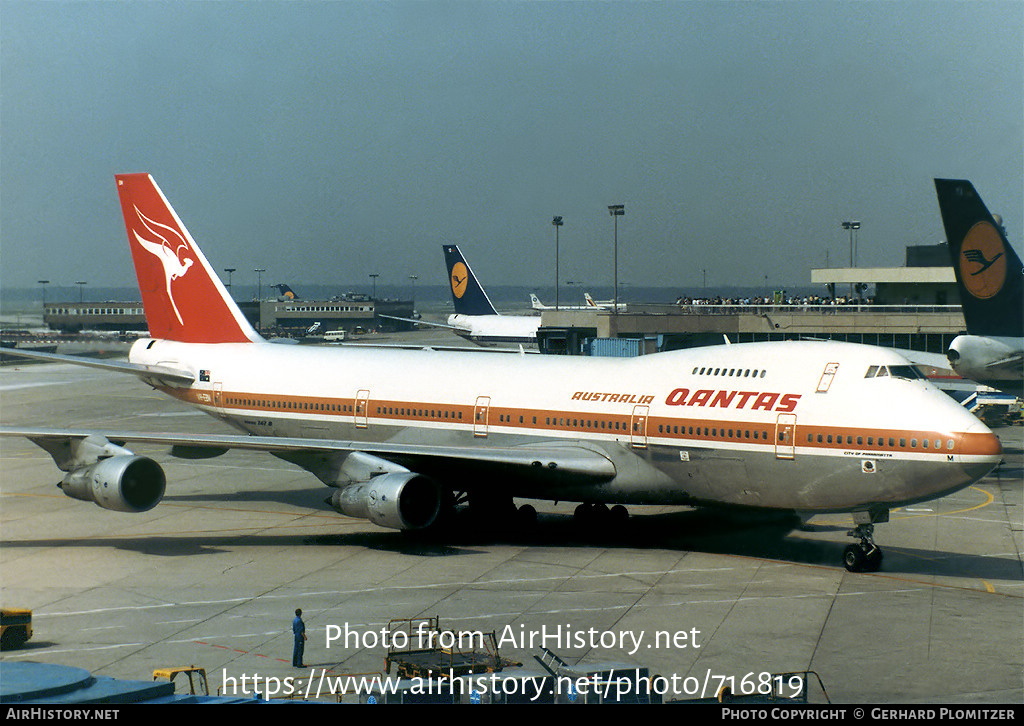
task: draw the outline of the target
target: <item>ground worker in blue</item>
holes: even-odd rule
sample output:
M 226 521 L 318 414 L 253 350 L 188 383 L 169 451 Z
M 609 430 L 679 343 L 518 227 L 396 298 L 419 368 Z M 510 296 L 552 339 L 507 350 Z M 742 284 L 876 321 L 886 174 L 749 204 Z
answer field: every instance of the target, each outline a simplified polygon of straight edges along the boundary
M 304 654 L 304 644 L 307 638 L 305 625 L 302 619 L 302 610 L 298 607 L 295 611 L 295 617 L 292 623 L 292 628 L 294 639 L 294 645 L 292 661 L 292 666 L 297 667 L 304 668 L 303 658 Z

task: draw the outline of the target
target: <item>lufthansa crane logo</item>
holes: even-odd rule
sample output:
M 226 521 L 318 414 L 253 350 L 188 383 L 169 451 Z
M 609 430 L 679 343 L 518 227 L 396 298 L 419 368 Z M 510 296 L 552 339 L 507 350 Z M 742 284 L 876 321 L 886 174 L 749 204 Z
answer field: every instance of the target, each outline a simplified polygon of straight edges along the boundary
M 466 292 L 468 280 L 468 272 L 465 264 L 461 262 L 457 262 L 453 266 L 450 280 L 453 293 L 457 298 L 461 299 Z
M 963 285 L 976 299 L 989 299 L 999 293 L 1004 284 L 1006 276 L 1006 255 L 1001 237 L 997 229 L 989 221 L 980 221 L 969 230 L 962 243 L 959 264 L 959 272 Z

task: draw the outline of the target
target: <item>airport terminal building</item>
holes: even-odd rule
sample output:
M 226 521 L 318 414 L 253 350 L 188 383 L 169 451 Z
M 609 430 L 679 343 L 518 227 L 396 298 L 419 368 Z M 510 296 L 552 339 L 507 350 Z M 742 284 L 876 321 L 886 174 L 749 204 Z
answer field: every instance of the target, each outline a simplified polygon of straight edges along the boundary
M 397 318 L 413 319 L 414 303 L 410 300 L 378 300 L 366 295 L 347 294 L 327 300 L 307 300 L 293 299 L 238 302 L 239 307 L 254 328 L 266 334 L 292 337 L 302 335 L 315 326 L 319 333 L 335 330 L 354 331 L 358 329 L 365 330 L 398 331 L 412 329 L 413 323 L 392 319 Z M 128 332 L 146 332 L 147 326 L 141 302 L 109 302 L 47 302 L 44 306 L 43 321 L 50 329 L 64 333 L 78 333 L 86 330 Z

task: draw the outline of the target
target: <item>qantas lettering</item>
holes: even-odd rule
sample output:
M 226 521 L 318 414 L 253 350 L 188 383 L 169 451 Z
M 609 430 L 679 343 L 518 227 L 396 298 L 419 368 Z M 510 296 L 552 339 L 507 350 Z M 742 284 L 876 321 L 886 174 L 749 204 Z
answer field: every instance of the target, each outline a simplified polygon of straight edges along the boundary
M 571 400 L 576 400 L 600 402 L 606 402 L 629 403 L 641 405 L 645 405 L 650 403 L 654 400 L 655 396 L 651 395 L 641 395 L 626 393 L 616 393 L 586 392 L 578 391 L 573 394 Z
M 783 394 L 768 392 L 736 391 L 718 391 L 711 389 L 699 389 L 692 393 L 686 388 L 676 388 L 666 396 L 665 404 L 672 406 L 702 406 L 744 409 L 751 400 L 750 410 L 761 410 L 781 412 L 794 412 L 801 394 Z

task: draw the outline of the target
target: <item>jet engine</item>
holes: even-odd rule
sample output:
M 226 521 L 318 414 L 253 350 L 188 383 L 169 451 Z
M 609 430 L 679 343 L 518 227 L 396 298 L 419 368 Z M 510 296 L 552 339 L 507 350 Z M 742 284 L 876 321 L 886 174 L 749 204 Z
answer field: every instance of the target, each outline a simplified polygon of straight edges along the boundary
M 339 513 L 352 517 L 369 519 L 377 525 L 396 529 L 415 530 L 428 527 L 436 521 L 441 511 L 442 503 L 442 491 L 438 484 L 431 479 L 413 472 L 405 471 L 378 475 L 365 482 L 353 483 L 335 491 L 328 502 Z
M 76 469 L 68 474 L 59 485 L 63 492 L 72 498 L 93 502 L 106 509 L 129 513 L 140 513 L 150 510 L 158 504 L 165 493 L 166 478 L 161 466 L 151 459 L 135 455 L 119 455 L 104 459 L 94 464 Z

